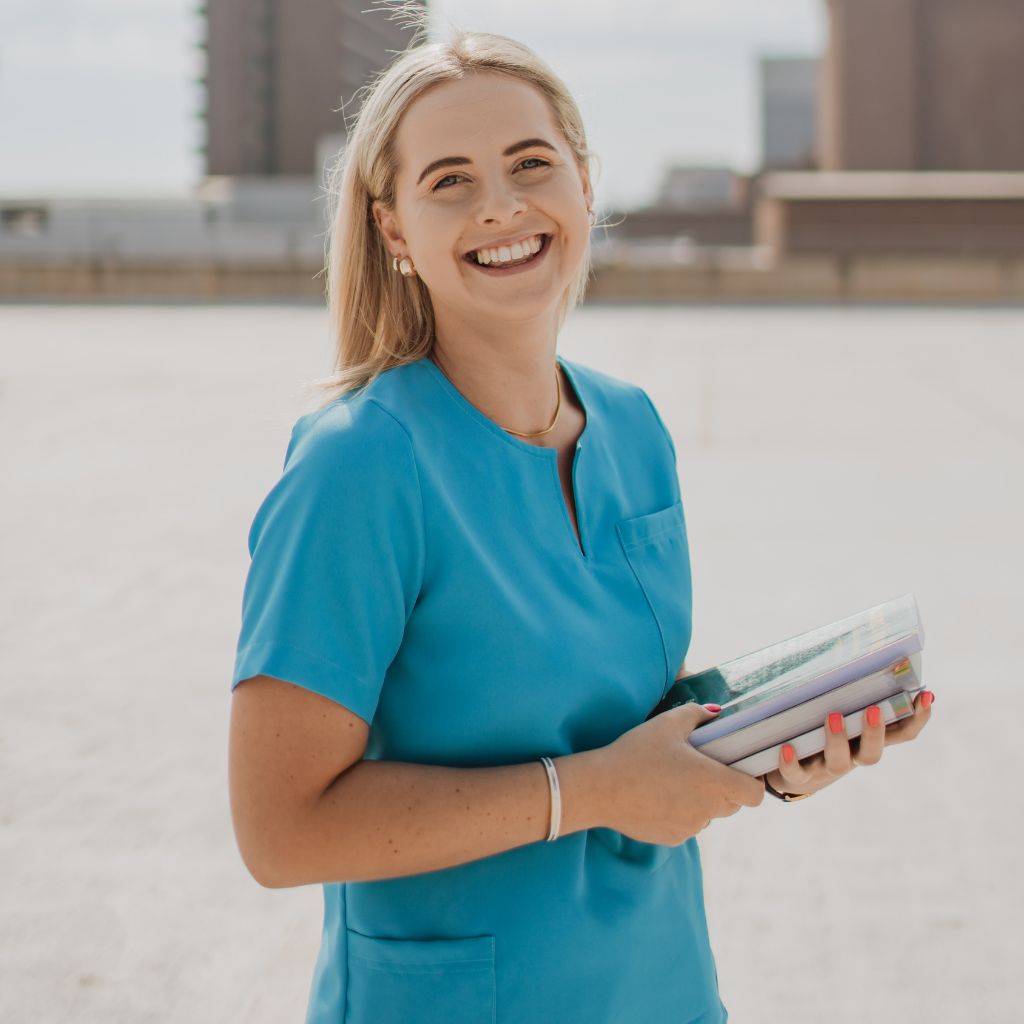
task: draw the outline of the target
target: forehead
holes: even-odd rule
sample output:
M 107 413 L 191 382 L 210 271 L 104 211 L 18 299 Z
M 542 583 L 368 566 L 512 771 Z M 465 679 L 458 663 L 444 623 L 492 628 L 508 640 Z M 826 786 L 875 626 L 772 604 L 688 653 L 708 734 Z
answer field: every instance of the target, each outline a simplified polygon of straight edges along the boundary
M 472 156 L 485 150 L 502 149 L 525 138 L 538 136 L 561 148 L 563 141 L 547 98 L 530 84 L 500 74 L 478 73 L 465 78 L 432 86 L 411 104 L 399 128 L 396 141 L 403 170 L 413 164 L 448 156 Z

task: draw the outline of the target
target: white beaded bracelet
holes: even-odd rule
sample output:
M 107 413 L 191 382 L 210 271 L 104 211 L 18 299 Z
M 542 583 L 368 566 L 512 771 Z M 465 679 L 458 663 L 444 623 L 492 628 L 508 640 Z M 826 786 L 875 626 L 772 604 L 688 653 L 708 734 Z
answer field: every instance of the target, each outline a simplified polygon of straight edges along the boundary
M 547 842 L 552 842 L 558 838 L 561 826 L 561 799 L 559 781 L 555 766 L 551 758 L 542 756 L 541 761 L 546 771 L 550 790 L 551 809 L 549 833 L 547 837 Z

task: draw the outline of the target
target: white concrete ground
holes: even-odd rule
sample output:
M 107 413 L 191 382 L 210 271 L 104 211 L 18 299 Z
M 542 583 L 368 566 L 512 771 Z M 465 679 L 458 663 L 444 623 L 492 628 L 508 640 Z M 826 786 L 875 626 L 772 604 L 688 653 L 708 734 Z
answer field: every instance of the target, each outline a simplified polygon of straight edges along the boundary
M 774 801 L 712 826 L 702 837 L 709 916 L 723 993 L 737 1024 L 953 1024 L 1019 1022 L 1022 892 L 1019 646 L 1024 609 L 1022 524 L 1024 420 L 1024 310 L 591 308 L 575 316 L 565 331 L 564 353 L 647 387 L 675 436 L 693 551 L 696 605 L 691 667 L 733 656 L 906 591 L 916 592 L 927 624 L 926 679 L 938 695 L 935 721 L 923 738 L 812 800 L 787 807 Z M 320 927 L 318 890 L 264 892 L 247 877 L 233 846 L 224 787 L 227 692 L 251 515 L 278 471 L 302 382 L 326 365 L 325 316 L 304 307 L 12 307 L 0 308 L 0 1014 L 4 1024 L 298 1024 Z

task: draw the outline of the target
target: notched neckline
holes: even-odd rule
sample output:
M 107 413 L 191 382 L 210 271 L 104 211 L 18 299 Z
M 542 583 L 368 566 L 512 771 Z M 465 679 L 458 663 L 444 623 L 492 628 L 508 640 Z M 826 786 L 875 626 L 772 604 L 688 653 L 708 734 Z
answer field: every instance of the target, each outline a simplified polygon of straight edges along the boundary
M 583 411 L 585 419 L 584 427 L 574 445 L 570 484 L 575 505 L 576 525 L 574 529 L 570 512 L 563 493 L 558 464 L 558 452 L 556 448 L 529 444 L 516 438 L 482 413 L 465 398 L 432 359 L 428 356 L 423 358 L 434 378 L 458 409 L 499 440 L 518 452 L 548 463 L 552 471 L 556 500 L 561 509 L 561 516 L 573 551 L 584 565 L 592 564 L 586 528 L 586 511 L 581 507 L 580 492 L 577 482 L 577 463 L 591 423 L 590 413 L 571 370 L 562 359 L 556 358 L 557 364 L 563 371 Z
M 536 458 L 557 461 L 558 452 L 555 448 L 530 444 L 515 437 L 494 421 L 487 417 L 468 401 L 430 357 L 426 356 L 422 361 L 426 363 L 434 378 L 444 391 L 460 410 L 498 439 L 518 451 Z M 587 435 L 590 424 L 590 412 L 582 396 L 577 382 L 571 370 L 559 357 L 556 362 L 564 372 L 584 413 L 585 422 L 584 427 L 576 441 L 577 448 Z

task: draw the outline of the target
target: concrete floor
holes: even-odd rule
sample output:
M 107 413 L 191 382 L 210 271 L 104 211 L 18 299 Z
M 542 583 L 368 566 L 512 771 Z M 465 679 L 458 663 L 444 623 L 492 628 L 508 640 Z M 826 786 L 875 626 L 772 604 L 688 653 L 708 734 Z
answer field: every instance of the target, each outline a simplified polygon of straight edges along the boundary
M 1022 895 L 1019 736 L 1018 648 L 1023 620 L 1024 311 L 991 309 L 591 308 L 575 315 L 563 335 L 565 354 L 647 387 L 676 439 L 693 553 L 696 612 L 691 668 L 711 664 L 913 589 L 929 629 L 925 678 L 938 695 L 935 720 L 925 736 L 811 801 L 787 807 L 775 801 L 712 826 L 702 837 L 709 916 L 723 995 L 736 1024 L 1019 1022 Z M 8 307 L 0 308 L 0 1020 L 13 1024 L 299 1024 L 315 953 L 320 911 L 318 889 L 266 892 L 248 878 L 234 848 L 224 791 L 227 693 L 251 516 L 279 469 L 290 425 L 302 406 L 301 384 L 327 366 L 325 316 L 304 307 Z

